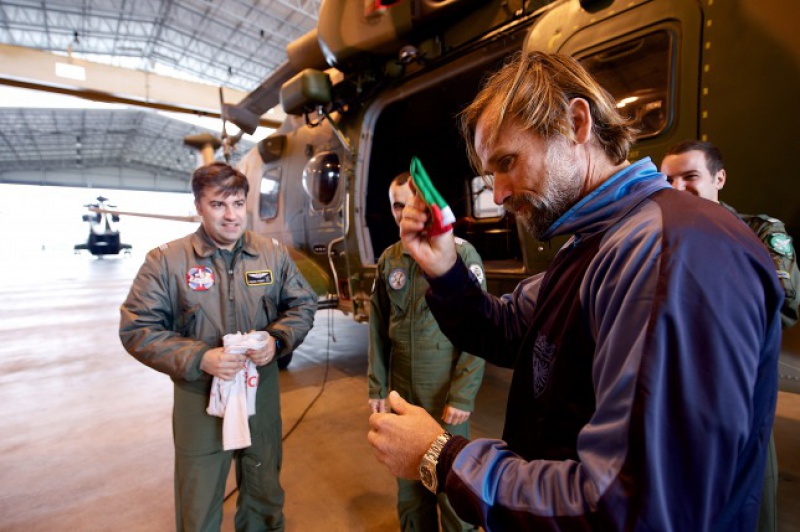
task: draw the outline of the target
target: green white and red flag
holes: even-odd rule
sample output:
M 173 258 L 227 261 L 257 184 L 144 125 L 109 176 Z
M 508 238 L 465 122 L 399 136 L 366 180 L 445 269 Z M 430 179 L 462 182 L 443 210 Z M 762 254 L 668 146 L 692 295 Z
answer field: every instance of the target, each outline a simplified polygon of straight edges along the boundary
M 455 222 L 455 217 L 451 209 L 437 190 L 432 183 L 420 160 L 416 157 L 412 157 L 410 172 L 415 186 L 422 198 L 427 204 L 431 213 L 431 222 L 428 231 L 430 235 L 436 235 L 444 233 L 451 230 L 452 226 Z

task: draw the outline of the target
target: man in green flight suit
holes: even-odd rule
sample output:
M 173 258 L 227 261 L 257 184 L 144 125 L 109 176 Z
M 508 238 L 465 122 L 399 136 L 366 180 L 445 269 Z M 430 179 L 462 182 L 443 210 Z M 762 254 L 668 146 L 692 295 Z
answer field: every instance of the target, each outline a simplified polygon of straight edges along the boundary
M 712 143 L 693 140 L 687 140 L 669 149 L 662 162 L 661 169 L 673 188 L 691 193 L 719 204 L 744 221 L 764 243 L 775 264 L 777 274 L 785 294 L 781 315 L 783 328 L 792 327 L 798 320 L 798 307 L 800 303 L 800 274 L 792 241 L 781 221 L 766 215 L 754 215 L 740 214 L 730 206 L 719 200 L 719 192 L 724 187 L 727 177 L 720 150 Z M 764 478 L 758 528 L 762 532 L 775 532 L 777 528 L 776 494 L 778 481 L 777 459 L 774 440 L 771 436 L 768 451 L 768 459 Z
M 425 301 L 428 284 L 418 266 L 399 241 L 384 251 L 378 261 L 376 279 L 370 303 L 370 335 L 368 381 L 368 400 L 372 412 L 386 412 L 386 398 L 390 389 L 396 390 L 411 403 L 425 408 L 431 415 L 442 418 L 446 431 L 469 437 L 469 419 L 484 372 L 484 361 L 469 354 L 457 351 L 440 330 Z M 405 531 L 439 531 L 438 507 L 441 514 L 441 526 L 444 531 L 475 530 L 472 526 L 459 520 L 444 494 L 434 495 L 419 482 L 398 478 L 398 511 L 401 529 Z M 389 195 L 393 215 L 398 226 L 406 202 L 413 193 L 409 185 L 410 174 L 406 172 L 396 177 L 391 183 Z M 482 262 L 475 248 L 465 241 L 456 238 L 458 252 L 484 290 L 485 282 Z
M 301 344 L 312 325 L 318 299 L 281 243 L 246 230 L 246 200 L 249 187 L 246 176 L 220 161 L 198 168 L 191 177 L 195 204 L 203 222 L 196 232 L 149 251 L 121 308 L 120 337 L 125 349 L 141 362 L 170 376 L 174 383 L 173 431 L 175 450 L 175 485 L 176 529 L 180 531 L 220 531 L 224 490 L 232 459 L 235 463 L 238 492 L 235 530 L 284 530 L 283 491 L 279 481 L 282 456 L 280 402 L 276 359 L 291 352 Z M 248 357 L 256 365 L 258 374 L 254 413 L 247 420 L 251 445 L 241 448 L 230 446 L 224 451 L 223 419 L 206 413 L 214 377 L 229 382 L 241 371 Z M 241 353 L 228 352 L 222 347 L 224 334 L 265 330 L 268 334 L 266 345 Z

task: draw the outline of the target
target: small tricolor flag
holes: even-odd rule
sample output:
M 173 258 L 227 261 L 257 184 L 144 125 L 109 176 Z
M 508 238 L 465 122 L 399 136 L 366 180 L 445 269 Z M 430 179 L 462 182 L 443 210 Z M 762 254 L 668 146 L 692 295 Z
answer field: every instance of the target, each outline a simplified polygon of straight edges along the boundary
M 451 230 L 455 221 L 455 217 L 451 209 L 440 194 L 433 185 L 420 160 L 416 157 L 412 157 L 410 171 L 415 186 L 430 209 L 432 217 L 431 223 L 428 231 L 430 235 L 436 235 L 444 233 Z

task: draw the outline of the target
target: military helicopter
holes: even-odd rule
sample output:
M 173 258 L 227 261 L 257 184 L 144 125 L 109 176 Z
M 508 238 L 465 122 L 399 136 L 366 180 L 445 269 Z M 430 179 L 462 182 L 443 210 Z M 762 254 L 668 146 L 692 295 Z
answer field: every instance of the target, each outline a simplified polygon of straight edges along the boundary
M 118 255 L 121 251 L 126 254 L 131 254 L 132 245 L 120 242 L 120 233 L 116 226 L 120 220 L 120 216 L 127 216 L 144 217 L 187 222 L 199 222 L 200 218 L 196 216 L 188 216 L 118 210 L 115 205 L 108 203 L 109 199 L 98 195 L 97 202 L 84 205 L 91 213 L 82 216 L 83 221 L 89 223 L 90 232 L 86 243 L 81 243 L 74 246 L 75 253 L 79 253 L 85 249 L 95 256 Z
M 109 199 L 98 195 L 97 202 L 84 205 L 91 213 L 83 215 L 83 221 L 90 223 L 90 230 L 87 242 L 74 245 L 75 254 L 87 249 L 94 256 L 117 255 L 121 251 L 127 254 L 131 253 L 132 245 L 121 243 L 119 231 L 115 225 L 120 221 L 120 215 L 154 218 L 177 221 L 194 222 L 200 222 L 200 216 L 186 216 L 117 210 L 115 205 L 108 203 Z M 231 150 L 243 134 L 239 134 L 231 138 L 225 134 L 225 125 L 223 121 L 223 141 L 209 133 L 202 133 L 188 136 L 184 138 L 184 144 L 196 150 L 198 166 L 212 162 L 214 158 L 214 153 L 221 146 L 225 145 L 225 159 L 229 160 Z
M 98 195 L 97 202 L 84 205 L 91 213 L 83 215 L 82 220 L 89 223 L 89 233 L 87 242 L 74 245 L 74 253 L 79 253 L 83 250 L 89 251 L 92 255 L 102 257 L 106 255 L 117 255 L 122 251 L 129 255 L 132 246 L 121 242 L 120 233 L 116 226 L 120 219 L 118 214 L 108 210 L 116 207 L 107 203 L 109 199 Z
M 457 217 L 456 233 L 474 244 L 485 261 L 488 290 L 496 295 L 510 291 L 520 279 L 545 269 L 562 242 L 536 242 L 510 215 L 492 204 L 491 194 L 471 171 L 454 117 L 474 98 L 483 77 L 520 49 L 567 53 L 578 58 L 615 98 L 620 109 L 638 122 L 640 132 L 630 159 L 650 156 L 658 164 L 669 147 L 686 138 L 710 139 L 723 150 L 730 179 L 722 198 L 742 212 L 766 212 L 784 221 L 790 233 L 800 235 L 800 209 L 794 195 L 784 193 L 795 185 L 787 169 L 795 167 L 793 123 L 781 117 L 800 116 L 800 35 L 789 22 L 800 18 L 800 5 L 782 0 L 702 0 L 404 0 L 322 0 L 316 29 L 287 46 L 287 61 L 240 103 L 223 105 L 224 116 L 245 131 L 252 131 L 263 113 L 280 102 L 288 116 L 278 130 L 248 153 L 238 166 L 252 181 L 248 207 L 252 229 L 280 240 L 296 251 L 295 259 L 324 302 L 364 322 L 367 318 L 377 256 L 399 237 L 385 200 L 390 180 L 408 167 L 412 155 L 420 158 Z M 786 333 L 781 364 L 781 388 L 800 392 L 800 332 Z

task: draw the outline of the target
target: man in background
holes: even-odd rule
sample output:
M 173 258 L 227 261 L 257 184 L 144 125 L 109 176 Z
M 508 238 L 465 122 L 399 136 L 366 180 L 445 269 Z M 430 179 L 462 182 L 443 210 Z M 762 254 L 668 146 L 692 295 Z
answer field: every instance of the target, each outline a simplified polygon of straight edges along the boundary
M 484 372 L 483 360 L 455 348 L 440 330 L 425 301 L 428 284 L 419 267 L 399 241 L 384 251 L 378 261 L 375 286 L 370 300 L 370 337 L 368 379 L 369 404 L 372 412 L 387 412 L 386 398 L 390 389 L 396 390 L 410 402 L 423 408 L 432 415 L 441 419 L 447 431 L 469 438 L 469 420 Z M 477 529 L 458 519 L 444 494 L 434 495 L 418 481 L 398 478 L 398 514 L 402 531 L 439 531 L 437 504 L 441 515 L 441 529 L 447 532 Z M 410 174 L 406 172 L 396 177 L 390 185 L 389 198 L 394 219 L 399 226 L 404 207 L 413 193 L 409 185 Z M 474 247 L 463 239 L 456 239 L 456 249 L 484 290 L 485 283 L 482 261 Z
M 727 175 L 720 150 L 710 142 L 687 140 L 671 148 L 662 161 L 661 169 L 674 189 L 688 192 L 719 204 L 744 221 L 763 242 L 774 261 L 778 277 L 784 290 L 785 298 L 781 313 L 783 328 L 789 328 L 798 321 L 800 301 L 800 273 L 792 239 L 787 233 L 783 222 L 764 214 L 754 215 L 738 213 L 734 208 L 719 200 L 719 193 L 726 183 Z

